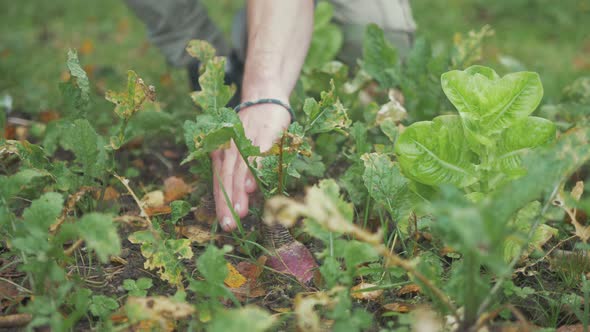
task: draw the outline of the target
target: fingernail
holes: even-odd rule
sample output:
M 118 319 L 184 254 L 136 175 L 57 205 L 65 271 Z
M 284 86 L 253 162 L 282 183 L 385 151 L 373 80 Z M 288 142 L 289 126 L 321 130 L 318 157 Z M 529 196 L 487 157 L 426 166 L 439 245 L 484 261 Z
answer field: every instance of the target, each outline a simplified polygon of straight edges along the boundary
M 245 181 L 245 186 L 249 187 L 250 186 L 252 185 L 252 180 L 248 179 Z
M 241 210 L 241 205 L 238 203 L 237 202 L 234 206 L 234 209 L 236 213 L 239 213 Z
M 222 227 L 222 228 L 227 229 L 228 229 L 231 221 L 229 217 L 226 216 L 225 218 L 224 216 L 220 223 Z

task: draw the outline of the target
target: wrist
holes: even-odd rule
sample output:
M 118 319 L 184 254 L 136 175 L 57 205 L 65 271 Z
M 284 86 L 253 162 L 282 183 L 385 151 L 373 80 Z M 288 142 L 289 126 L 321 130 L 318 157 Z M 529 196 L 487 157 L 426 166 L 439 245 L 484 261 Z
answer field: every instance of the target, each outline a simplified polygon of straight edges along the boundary
M 292 109 L 290 105 L 278 99 L 272 98 L 261 98 L 263 99 L 252 100 L 246 101 L 241 103 L 234 108 L 235 111 L 239 113 L 241 111 L 252 107 L 260 109 L 274 109 L 270 115 L 271 117 L 284 118 L 289 122 L 293 122 L 295 117 Z

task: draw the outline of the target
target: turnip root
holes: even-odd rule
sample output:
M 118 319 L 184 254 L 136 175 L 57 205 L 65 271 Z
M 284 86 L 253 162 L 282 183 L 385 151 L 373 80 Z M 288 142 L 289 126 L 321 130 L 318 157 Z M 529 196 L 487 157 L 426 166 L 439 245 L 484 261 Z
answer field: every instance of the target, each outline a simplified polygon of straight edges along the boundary
M 264 227 L 264 234 L 267 247 L 273 255 L 267 260 L 266 265 L 276 271 L 292 275 L 301 283 L 307 283 L 311 281 L 315 270 L 318 266 L 311 252 L 301 243 L 295 240 L 285 228 L 279 225 Z

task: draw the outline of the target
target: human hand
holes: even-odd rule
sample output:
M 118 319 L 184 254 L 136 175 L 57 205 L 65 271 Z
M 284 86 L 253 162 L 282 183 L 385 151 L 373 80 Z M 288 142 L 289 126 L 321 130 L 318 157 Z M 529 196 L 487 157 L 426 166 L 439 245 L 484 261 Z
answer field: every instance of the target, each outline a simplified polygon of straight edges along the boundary
M 224 231 L 233 231 L 237 225 L 229 206 L 233 206 L 235 213 L 241 218 L 246 216 L 248 212 L 249 199 L 248 195 L 256 191 L 256 183 L 253 176 L 238 151 L 233 141 L 229 147 L 217 150 L 211 153 L 213 168 L 213 182 L 217 220 Z M 291 119 L 290 113 L 284 107 L 273 104 L 260 104 L 245 108 L 238 113 L 243 125 L 246 137 L 250 139 L 254 145 L 258 146 L 262 152 L 269 150 L 274 143 L 289 126 Z M 229 199 L 227 203 L 221 184 Z

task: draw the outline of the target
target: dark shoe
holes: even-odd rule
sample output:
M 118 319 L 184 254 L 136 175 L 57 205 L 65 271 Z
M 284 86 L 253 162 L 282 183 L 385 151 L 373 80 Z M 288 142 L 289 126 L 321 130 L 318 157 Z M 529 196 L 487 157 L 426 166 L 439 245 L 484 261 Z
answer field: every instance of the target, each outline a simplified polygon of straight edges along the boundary
M 241 97 L 241 89 L 244 67 L 244 63 L 239 59 L 233 50 L 230 55 L 226 59 L 226 69 L 224 83 L 227 85 L 235 84 L 237 88 L 235 93 L 228 103 L 227 107 L 233 108 L 238 105 Z M 198 83 L 200 62 L 196 59 L 187 66 L 189 81 L 192 91 L 200 91 L 201 89 L 199 82 Z

